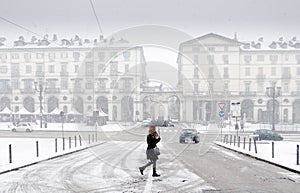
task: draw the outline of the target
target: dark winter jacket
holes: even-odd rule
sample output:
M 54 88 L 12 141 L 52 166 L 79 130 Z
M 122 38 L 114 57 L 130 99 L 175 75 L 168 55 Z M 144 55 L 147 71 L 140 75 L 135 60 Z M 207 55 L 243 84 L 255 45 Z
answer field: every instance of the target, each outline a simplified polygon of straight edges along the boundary
M 152 135 L 154 134 L 149 134 L 147 137 L 147 143 L 148 145 L 147 150 L 152 149 L 154 149 L 155 148 L 157 143 L 159 142 L 161 138 L 159 136 L 157 139 Z

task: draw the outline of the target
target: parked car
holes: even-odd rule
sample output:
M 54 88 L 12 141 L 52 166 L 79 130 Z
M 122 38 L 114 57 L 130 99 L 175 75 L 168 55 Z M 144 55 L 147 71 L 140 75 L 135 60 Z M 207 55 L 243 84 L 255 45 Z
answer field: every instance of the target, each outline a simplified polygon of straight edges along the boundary
M 192 142 L 199 143 L 200 139 L 200 137 L 198 131 L 196 129 L 188 128 L 186 129 L 182 129 L 182 130 L 179 137 L 179 142 L 182 143 Z
M 33 128 L 31 124 L 29 123 L 17 123 L 15 124 L 10 126 L 11 131 L 14 132 L 20 131 L 27 132 L 32 132 L 33 130 Z
M 279 134 L 274 131 L 265 129 L 258 129 L 260 130 L 256 130 L 253 134 L 254 137 L 253 138 L 257 140 L 268 140 L 279 141 L 283 140 L 283 137 Z

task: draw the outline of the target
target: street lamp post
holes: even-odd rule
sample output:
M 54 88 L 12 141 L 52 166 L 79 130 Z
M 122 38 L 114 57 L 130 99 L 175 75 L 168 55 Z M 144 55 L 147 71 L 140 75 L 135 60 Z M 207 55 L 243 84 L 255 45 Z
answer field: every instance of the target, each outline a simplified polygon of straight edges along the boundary
M 34 83 L 35 87 L 35 91 L 39 92 L 39 96 L 40 108 L 40 128 L 42 128 L 42 123 L 43 113 L 43 109 L 42 104 L 43 98 L 42 93 L 44 89 L 44 85 L 40 82 L 35 81 Z
M 272 98 L 272 130 L 275 131 L 275 99 L 281 95 L 281 87 L 277 87 L 276 89 L 275 84 L 277 83 L 274 83 L 272 87 L 267 87 L 267 93 L 266 91 L 267 96 Z

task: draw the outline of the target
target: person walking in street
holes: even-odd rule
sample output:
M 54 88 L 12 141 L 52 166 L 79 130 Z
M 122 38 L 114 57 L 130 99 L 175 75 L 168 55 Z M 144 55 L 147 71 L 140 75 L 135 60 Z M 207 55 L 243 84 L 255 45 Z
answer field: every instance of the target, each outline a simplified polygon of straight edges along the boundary
M 152 164 L 153 164 L 153 172 L 152 176 L 155 177 L 159 177 L 160 175 L 156 173 L 156 161 L 157 163 L 159 153 L 156 148 L 157 148 L 156 145 L 161 139 L 156 130 L 155 126 L 150 126 L 149 129 L 149 133 L 147 136 L 147 145 L 146 156 L 148 160 L 151 160 L 148 163 L 141 167 L 139 167 L 139 170 L 142 176 L 145 169 Z

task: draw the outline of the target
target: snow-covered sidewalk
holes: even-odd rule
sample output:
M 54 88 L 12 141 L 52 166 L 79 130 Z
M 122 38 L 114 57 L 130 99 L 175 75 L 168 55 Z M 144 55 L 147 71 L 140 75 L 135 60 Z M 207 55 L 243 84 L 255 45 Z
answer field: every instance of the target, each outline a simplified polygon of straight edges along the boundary
M 71 138 L 65 136 L 64 143 L 62 138 L 33 138 L 35 137 L 27 138 L 0 138 L 0 174 L 40 162 L 46 160 L 64 155 L 97 145 L 103 142 L 95 140 L 94 136 L 88 139 L 83 139 L 80 135 L 80 131 L 82 131 L 78 125 L 74 124 L 68 124 L 64 127 L 64 131 L 78 131 L 78 135 L 74 136 Z M 97 131 L 103 131 L 103 132 L 124 130 L 126 128 L 119 124 L 111 124 L 109 125 L 105 125 L 97 128 Z M 43 128 L 40 130 L 51 131 L 61 131 L 61 124 L 50 124 L 48 128 Z M 40 128 L 35 128 L 32 134 L 39 129 Z M 7 130 L 8 126 L 2 128 L 6 128 L 3 130 Z
M 248 155 L 257 159 L 265 161 L 273 164 L 287 169 L 295 172 L 300 173 L 300 165 L 297 165 L 297 147 L 300 143 L 298 142 L 273 141 L 257 141 L 256 144 L 256 148 L 257 154 L 255 151 L 255 147 L 252 139 L 251 144 L 249 149 L 249 140 L 245 141 L 245 145 L 244 146 L 244 141 L 245 140 L 241 139 L 239 147 L 236 139 L 235 145 L 232 139 L 231 145 L 228 139 L 227 143 L 225 142 L 215 141 L 215 144 L 237 152 L 239 152 Z M 272 146 L 274 147 L 274 151 L 272 151 Z M 271 144 L 274 143 L 274 146 Z

